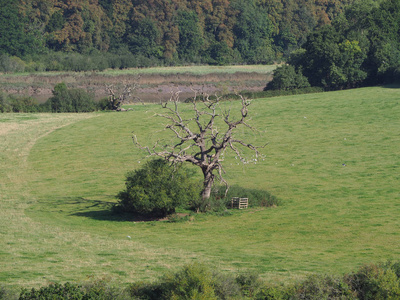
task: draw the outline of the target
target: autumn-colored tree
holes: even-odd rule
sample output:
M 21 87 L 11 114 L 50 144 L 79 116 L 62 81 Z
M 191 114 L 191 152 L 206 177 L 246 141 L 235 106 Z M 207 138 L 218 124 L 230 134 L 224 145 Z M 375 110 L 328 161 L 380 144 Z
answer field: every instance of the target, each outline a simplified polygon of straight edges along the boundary
M 331 23 L 335 19 L 344 18 L 339 16 L 348 6 L 358 0 L 210 0 L 30 0 L 0 0 L 3 22 L 0 43 L 4 44 L 1 51 L 13 55 L 23 56 L 27 54 L 47 53 L 47 49 L 63 52 L 78 52 L 89 56 L 97 52 L 128 53 L 128 55 L 141 55 L 175 63 L 179 61 L 224 64 L 233 62 L 256 63 L 267 63 L 282 56 L 286 56 L 303 45 L 311 32 Z M 380 31 L 374 30 L 376 38 L 372 44 L 380 51 L 373 51 L 376 59 L 389 56 L 394 47 L 391 43 L 398 31 L 393 30 L 393 34 L 386 33 L 382 41 Z M 364 7 L 364 2 L 387 3 L 388 19 L 382 14 L 381 20 L 376 16 L 376 27 L 390 28 L 389 23 L 396 27 L 396 16 L 391 13 L 392 5 L 390 1 L 371 0 L 358 3 L 358 7 Z M 356 40 L 364 48 L 364 41 L 356 37 L 348 40 Z M 359 19 L 363 25 L 368 19 Z M 368 42 L 373 39 L 368 35 Z M 376 66 L 382 70 L 383 66 Z

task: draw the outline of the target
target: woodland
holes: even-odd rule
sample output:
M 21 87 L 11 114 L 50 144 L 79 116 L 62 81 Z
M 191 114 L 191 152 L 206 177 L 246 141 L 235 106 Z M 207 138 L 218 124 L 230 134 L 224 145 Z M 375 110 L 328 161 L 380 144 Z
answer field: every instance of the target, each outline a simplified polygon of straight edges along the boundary
M 75 71 L 94 69 L 135 67 L 139 66 L 185 64 L 191 63 L 224 64 L 240 63 L 265 64 L 284 58 L 292 51 L 299 48 L 306 40 L 308 34 L 315 29 L 332 22 L 353 0 L 310 0 L 197 0 L 193 1 L 181 0 L 129 0 L 17 0 L 0 0 L 0 54 L 11 56 L 15 59 L 9 63 L 17 69 L 28 71 L 42 70 L 42 71 L 71 69 Z M 3 71 L 7 71 L 3 57 Z

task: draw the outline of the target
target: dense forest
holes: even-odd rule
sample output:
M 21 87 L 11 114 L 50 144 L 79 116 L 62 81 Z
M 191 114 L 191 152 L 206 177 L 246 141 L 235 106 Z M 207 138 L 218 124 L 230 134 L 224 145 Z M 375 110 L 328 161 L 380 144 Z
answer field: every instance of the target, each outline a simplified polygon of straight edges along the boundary
M 285 90 L 318 86 L 326 90 L 348 88 L 379 83 L 400 82 L 400 0 L 298 0 L 138 0 L 17 0 L 0 0 L 0 72 L 43 71 L 66 71 L 103 70 L 107 68 L 119 68 L 198 64 L 224 65 L 229 64 L 267 64 L 283 61 L 289 63 L 274 73 L 275 79 L 265 88 Z
M 135 67 L 139 66 L 184 64 L 193 63 L 216 64 L 268 64 L 286 57 L 291 52 L 304 44 L 309 33 L 322 26 L 328 24 L 344 11 L 344 8 L 355 0 L 186 0 L 7 0 L 0 0 L 0 69 L 4 72 L 10 71 L 63 70 L 69 69 L 77 71 L 95 69 Z
M 322 87 L 326 90 L 332 90 L 389 83 L 400 83 L 400 0 L 385 0 L 381 1 L 365 0 L 350 4 L 342 14 L 335 18 L 330 25 L 322 26 L 309 34 L 306 41 L 300 49 L 292 52 L 288 60 L 288 64 L 276 70 L 274 76 L 274 80 L 268 85 L 267 89 L 287 90 L 306 87 L 310 85 Z

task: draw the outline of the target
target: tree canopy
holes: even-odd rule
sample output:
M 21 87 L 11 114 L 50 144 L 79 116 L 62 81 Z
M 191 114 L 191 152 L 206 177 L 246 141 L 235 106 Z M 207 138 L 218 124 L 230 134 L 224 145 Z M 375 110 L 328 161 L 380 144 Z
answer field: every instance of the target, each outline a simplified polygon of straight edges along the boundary
M 392 82 L 400 82 L 400 2 L 391 0 L 385 0 L 379 3 L 371 0 L 357 2 L 349 6 L 342 15 L 335 19 L 331 25 L 326 25 L 312 32 L 302 47 L 302 51 L 293 52 L 288 62 L 298 71 L 305 75 L 312 86 L 320 86 L 329 90 L 355 87 L 363 85 L 376 84 Z
M 169 62 L 197 62 L 223 64 L 232 62 L 239 63 L 269 63 L 294 49 L 298 48 L 313 29 L 329 23 L 349 4 L 355 0 L 316 1 L 270 0 L 179 0 L 169 1 L 153 0 L 149 1 L 139 0 L 84 0 L 80 1 L 46 0 L 37 1 L 31 0 L 0 0 L 0 52 L 21 57 L 46 53 L 50 51 L 86 54 L 101 52 L 119 53 L 127 50 L 134 55 L 162 60 Z M 395 18 L 393 14 L 392 23 Z

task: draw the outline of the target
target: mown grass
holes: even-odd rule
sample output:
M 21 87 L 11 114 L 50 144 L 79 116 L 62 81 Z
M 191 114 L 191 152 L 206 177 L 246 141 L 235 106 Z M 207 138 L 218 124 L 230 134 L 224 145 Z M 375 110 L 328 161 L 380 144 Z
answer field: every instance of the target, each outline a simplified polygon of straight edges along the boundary
M 398 213 L 400 212 L 399 175 L 400 120 L 399 89 L 378 87 L 354 90 L 254 100 L 250 109 L 251 124 L 258 128 L 259 132 L 238 131 L 242 135 L 257 144 L 269 143 L 263 151 L 267 159 L 256 164 L 240 165 L 231 154 L 225 161 L 226 179 L 232 184 L 267 190 L 280 199 L 282 205 L 276 208 L 239 211 L 227 216 L 201 215 L 191 221 L 174 223 L 159 222 L 137 223 L 110 214 L 109 206 L 116 201 L 114 195 L 123 188 L 125 172 L 141 166 L 146 154 L 134 146 L 130 138 L 133 130 L 143 144 L 149 144 L 166 134 L 160 130 L 164 121 L 153 116 L 161 107 L 154 105 L 136 106 L 131 112 L 78 115 L 0 115 L 0 140 L 2 169 L 0 173 L 1 183 L 0 236 L 2 240 L 0 280 L 8 284 L 37 285 L 52 281 L 83 280 L 86 276 L 111 277 L 122 282 L 153 279 L 168 270 L 176 270 L 189 261 L 200 261 L 225 271 L 255 270 L 269 281 L 286 281 L 312 272 L 339 274 L 352 271 L 362 264 L 400 258 Z M 234 110 L 239 107 L 239 102 L 225 102 Z M 190 106 L 182 105 L 184 111 Z

